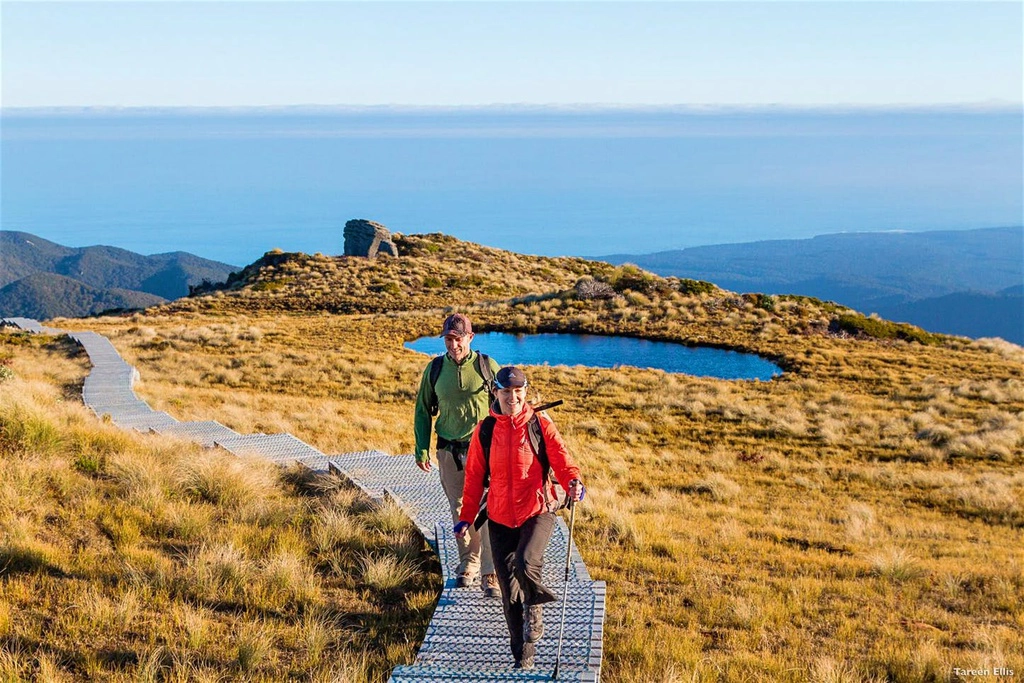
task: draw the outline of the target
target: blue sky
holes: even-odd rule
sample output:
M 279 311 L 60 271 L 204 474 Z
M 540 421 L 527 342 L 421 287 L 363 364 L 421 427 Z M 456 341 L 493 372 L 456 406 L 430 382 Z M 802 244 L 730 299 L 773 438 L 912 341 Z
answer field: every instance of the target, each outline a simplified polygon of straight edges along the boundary
M 606 103 L 610 104 L 869 105 L 1022 102 L 1022 5 L 1018 2 L 564 2 L 105 2 L 12 2 L 2 1 L 2 106 L 7 107 L 70 106 L 183 106 L 348 105 L 446 105 Z

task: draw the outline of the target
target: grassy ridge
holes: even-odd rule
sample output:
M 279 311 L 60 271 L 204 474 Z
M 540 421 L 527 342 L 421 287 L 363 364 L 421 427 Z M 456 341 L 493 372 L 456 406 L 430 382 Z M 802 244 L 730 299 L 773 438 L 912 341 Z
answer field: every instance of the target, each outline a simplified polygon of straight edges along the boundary
M 251 680 L 382 681 L 396 662 L 412 661 L 415 642 L 429 620 L 439 583 L 436 564 L 402 512 L 392 506 L 375 506 L 338 482 L 214 452 L 172 439 L 135 435 L 97 421 L 78 401 L 85 364 L 81 358 L 67 360 L 68 344 L 20 334 L 0 334 L 0 358 L 6 359 L 0 404 L 0 666 L 0 680 L 112 680 L 135 681 Z
M 555 417 L 588 477 L 589 497 L 578 518 L 579 546 L 593 574 L 610 585 L 604 675 L 612 681 L 875 681 L 957 680 L 952 670 L 1004 666 L 1024 672 L 1024 474 L 1024 350 L 996 340 L 877 338 L 833 325 L 846 310 L 810 298 L 746 296 L 626 269 L 557 269 L 557 262 L 489 250 L 495 270 L 479 285 L 445 284 L 414 305 L 459 304 L 483 330 L 615 333 L 754 351 L 780 362 L 787 375 L 770 382 L 725 381 L 645 370 L 538 367 L 529 369 L 534 400 L 566 399 Z M 426 357 L 402 349 L 402 341 L 436 332 L 444 310 L 391 310 L 386 300 L 370 301 L 370 312 L 338 314 L 314 303 L 289 281 L 276 291 L 293 291 L 288 308 L 250 282 L 236 289 L 124 319 L 62 320 L 57 325 L 103 332 L 144 377 L 137 390 L 154 406 L 183 419 L 216 419 L 240 431 L 289 431 L 326 452 L 380 448 L 397 454 L 412 450 L 412 400 Z M 343 270 L 352 277 L 331 280 L 335 297 L 355 300 L 372 279 L 405 273 L 411 278 L 449 267 L 450 256 L 424 248 L 419 254 L 381 260 L 333 259 L 313 281 Z M 572 285 L 587 276 L 605 280 L 614 290 L 610 298 L 582 299 Z M 513 299 L 480 296 L 497 275 Z M 319 257 L 302 257 L 300 262 L 313 269 Z M 554 275 L 534 276 L 536 268 L 550 268 Z M 476 245 L 455 245 L 475 255 Z
M 571 286 L 580 277 L 602 274 L 613 270 L 610 265 L 578 258 L 526 256 L 458 240 L 441 234 L 393 236 L 401 257 L 382 256 L 376 259 L 270 252 L 213 292 L 215 296 L 178 300 L 162 310 L 176 312 L 193 311 L 242 312 L 269 311 L 323 311 L 335 313 L 362 313 L 386 310 L 412 310 L 499 300 L 530 293 Z

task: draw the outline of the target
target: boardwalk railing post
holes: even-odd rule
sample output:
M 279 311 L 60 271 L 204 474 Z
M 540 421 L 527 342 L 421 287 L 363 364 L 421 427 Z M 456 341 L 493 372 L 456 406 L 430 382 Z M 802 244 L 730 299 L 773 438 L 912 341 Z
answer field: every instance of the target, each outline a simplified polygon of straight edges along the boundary
M 552 680 L 557 680 L 564 632 L 571 561 L 572 540 L 575 518 L 575 502 L 570 500 L 569 504 L 570 512 L 570 517 L 569 532 L 567 542 L 565 572 L 564 576 L 565 582 L 563 590 L 561 619 L 560 624 L 558 643 Z

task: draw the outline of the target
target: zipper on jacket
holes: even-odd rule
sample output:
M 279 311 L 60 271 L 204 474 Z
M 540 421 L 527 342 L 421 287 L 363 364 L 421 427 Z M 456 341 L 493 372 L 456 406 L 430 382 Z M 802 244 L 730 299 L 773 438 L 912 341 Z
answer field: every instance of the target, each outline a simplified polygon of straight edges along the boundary
M 515 489 L 513 475 L 513 463 L 512 452 L 516 451 L 518 447 L 513 444 L 511 438 L 514 433 L 514 426 L 510 417 L 508 424 L 509 432 L 508 430 L 509 437 L 506 442 L 510 450 L 506 453 L 507 471 L 507 480 L 509 483 L 508 489 L 509 493 L 509 506 L 513 513 L 513 519 L 517 524 L 517 526 L 521 526 L 522 522 L 519 518 L 520 512 L 516 509 L 515 500 Z
M 458 382 L 460 391 L 465 391 L 466 387 L 463 378 L 463 370 L 466 365 L 472 365 L 472 351 L 462 363 L 456 363 Z

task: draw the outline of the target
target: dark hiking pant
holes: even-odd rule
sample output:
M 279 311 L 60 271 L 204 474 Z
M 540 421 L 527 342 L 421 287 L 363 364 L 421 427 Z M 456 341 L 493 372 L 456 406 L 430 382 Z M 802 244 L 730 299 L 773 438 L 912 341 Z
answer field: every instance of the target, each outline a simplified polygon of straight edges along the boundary
M 522 658 L 524 641 L 524 606 L 529 605 L 540 605 L 556 600 L 556 596 L 542 584 L 543 555 L 553 534 L 556 518 L 555 513 L 543 513 L 529 519 L 517 528 L 510 528 L 492 521 L 488 522 L 491 549 L 495 570 L 500 587 L 504 614 L 509 631 L 512 654 L 517 662 Z

